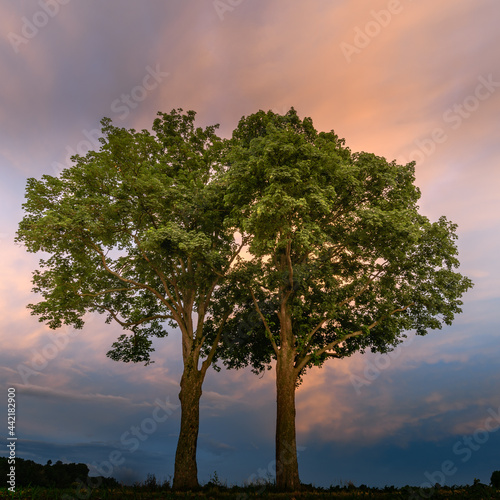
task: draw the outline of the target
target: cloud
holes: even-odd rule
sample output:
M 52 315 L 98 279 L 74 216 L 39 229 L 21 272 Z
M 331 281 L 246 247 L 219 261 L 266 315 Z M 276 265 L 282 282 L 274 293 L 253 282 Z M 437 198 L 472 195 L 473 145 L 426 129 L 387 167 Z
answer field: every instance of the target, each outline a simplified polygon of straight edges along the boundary
M 370 354 L 359 354 L 341 362 L 335 361 L 306 375 L 304 382 L 297 392 L 297 423 L 298 441 L 303 442 L 320 440 L 341 443 L 350 443 L 354 446 L 373 445 L 383 442 L 437 441 L 456 434 L 464 422 L 475 421 L 482 415 L 487 407 L 495 404 L 496 396 L 493 388 L 500 380 L 495 371 L 494 357 L 496 338 L 494 332 L 479 343 L 473 334 L 475 325 L 464 320 L 457 331 L 435 332 L 426 337 L 411 337 L 388 355 Z M 475 372 L 475 377 L 469 377 L 463 366 Z M 491 305 L 481 303 L 480 309 L 489 310 Z M 490 323 L 495 324 L 494 313 L 489 316 Z M 481 314 L 478 310 L 472 317 Z
M 113 362 L 104 355 L 121 332 L 117 325 L 105 325 L 101 317 L 89 316 L 85 327 L 52 357 L 54 342 L 70 332 L 53 333 L 29 314 L 25 304 L 38 300 L 31 292 L 30 277 L 39 259 L 11 243 L 20 218 L 26 177 L 59 173 L 53 164 L 66 164 L 72 150 L 84 151 L 104 115 L 120 126 L 150 129 L 157 110 L 196 109 L 200 124 L 221 123 L 220 135 L 229 136 L 241 116 L 265 108 L 283 113 L 293 105 L 301 116 L 311 116 L 318 130 L 335 130 L 354 151 L 368 151 L 399 161 L 417 158 L 416 181 L 422 190 L 421 211 L 435 221 L 442 213 L 458 224 L 461 271 L 475 280 L 476 287 L 464 297 L 464 311 L 452 327 L 403 345 L 398 357 L 389 358 L 368 353 L 309 371 L 297 393 L 297 440 L 321 461 L 311 458 L 310 476 L 325 483 L 333 471 L 316 472 L 335 457 L 335 447 L 359 461 L 366 457 L 377 463 L 409 460 L 393 451 L 405 448 L 420 456 L 460 434 L 474 432 L 495 402 L 499 380 L 495 368 L 498 355 L 497 327 L 499 278 L 498 253 L 498 121 L 500 93 L 496 90 L 476 107 L 473 98 L 480 77 L 498 79 L 498 1 L 472 3 L 444 0 L 438 4 L 401 0 L 402 9 L 348 62 L 340 44 L 355 43 L 353 38 L 389 6 L 386 0 L 360 0 L 355 7 L 347 2 L 241 2 L 220 19 L 212 3 L 150 1 L 148 5 L 110 2 L 68 2 L 16 55 L 6 35 L 22 30 L 23 16 L 31 19 L 41 5 L 22 1 L 0 6 L 0 33 L 6 42 L 0 49 L 0 166 L 2 170 L 1 225 L 0 310 L 2 314 L 0 374 L 9 386 L 22 381 L 18 366 L 32 367 L 43 355 L 47 364 L 19 386 L 27 457 L 83 459 L 89 462 L 106 460 L 121 434 L 147 416 L 157 398 L 176 403 L 183 360 L 178 330 L 155 342 L 154 364 L 147 366 Z M 201 401 L 206 448 L 201 455 L 200 470 L 207 472 L 214 460 L 237 476 L 243 462 L 246 478 L 272 461 L 275 418 L 275 370 L 259 378 L 246 370 L 208 374 Z M 171 420 L 125 464 L 120 477 L 172 470 L 179 415 L 174 413 Z M 133 101 L 124 120 L 111 104 L 141 85 L 148 69 L 157 67 L 168 74 L 156 87 Z M 468 103 L 475 109 L 459 123 L 455 109 Z M 447 139 L 437 143 L 431 134 L 440 127 Z M 368 383 L 355 389 L 352 376 Z M 307 451 L 298 459 L 307 463 Z
M 109 402 L 130 405 L 134 405 L 130 399 L 121 396 L 107 395 L 97 393 L 95 394 L 84 394 L 80 392 L 74 392 L 57 390 L 49 387 L 44 387 L 27 384 L 25 385 L 17 385 L 16 389 L 21 393 L 23 397 L 30 396 L 51 400 L 66 401 L 92 401 L 101 404 Z M 144 406 L 144 404 L 134 404 L 137 406 Z
M 226 395 L 213 391 L 203 391 L 203 398 L 200 404 L 200 408 L 204 410 L 209 410 L 211 414 L 215 415 L 221 412 L 226 412 L 230 407 L 234 406 L 238 406 L 241 411 L 241 405 L 248 405 L 248 402 L 235 397 L 234 395 Z
M 232 452 L 237 450 L 236 448 L 225 443 L 212 438 L 208 435 L 200 434 L 200 447 L 206 452 L 218 456 Z

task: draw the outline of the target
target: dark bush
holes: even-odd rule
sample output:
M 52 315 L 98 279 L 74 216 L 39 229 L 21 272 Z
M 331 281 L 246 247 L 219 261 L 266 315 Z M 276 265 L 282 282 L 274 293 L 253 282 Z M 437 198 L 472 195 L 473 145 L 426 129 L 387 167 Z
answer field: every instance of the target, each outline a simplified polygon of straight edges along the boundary
M 500 470 L 498 471 L 494 471 L 492 474 L 490 481 L 491 486 L 495 488 L 500 489 Z
M 87 480 L 89 471 L 87 465 L 78 463 L 63 464 L 60 460 L 54 464 L 49 460 L 46 465 L 39 464 L 31 460 L 27 460 L 17 457 L 15 458 L 16 476 L 16 484 L 19 486 L 35 486 L 64 488 L 69 487 L 77 480 L 84 482 Z M 0 474 L 4 477 L 10 467 L 7 458 L 0 456 Z

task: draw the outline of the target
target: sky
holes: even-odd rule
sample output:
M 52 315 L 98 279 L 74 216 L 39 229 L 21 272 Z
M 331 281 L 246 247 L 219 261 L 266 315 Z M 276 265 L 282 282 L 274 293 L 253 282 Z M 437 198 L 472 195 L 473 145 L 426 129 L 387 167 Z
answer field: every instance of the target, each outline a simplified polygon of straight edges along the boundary
M 179 330 L 155 342 L 154 363 L 148 366 L 120 363 L 108 359 L 105 354 L 121 332 L 118 326 L 105 324 L 102 316 L 89 316 L 83 331 L 64 328 L 54 332 L 30 314 L 25 305 L 39 299 L 31 291 L 31 276 L 40 258 L 14 243 L 28 177 L 57 174 L 71 165 L 70 155 L 97 148 L 101 118 L 110 117 L 116 126 L 149 130 L 157 113 L 179 108 L 196 110 L 199 126 L 220 123 L 220 135 L 228 138 L 241 117 L 264 109 L 284 114 L 292 105 L 302 117 L 311 117 L 317 130 L 334 130 L 353 151 L 367 151 L 403 163 L 416 160 L 416 183 L 421 190 L 420 211 L 434 221 L 443 215 L 458 224 L 460 271 L 476 283 L 464 297 L 463 313 L 450 326 L 418 338 L 412 333 L 393 353 L 356 355 L 309 371 L 296 394 L 299 467 L 302 482 L 323 486 L 342 483 L 383 485 L 470 484 L 477 478 L 488 484 L 492 471 L 500 469 L 500 346 L 498 328 L 500 317 L 500 36 L 500 5 L 497 0 L 315 0 L 311 2 L 275 0 L 107 0 L 21 0 L 0 3 L 0 317 L 0 412 L 6 416 L 7 388 L 16 387 L 17 457 L 38 461 L 86 462 L 95 474 L 111 475 L 124 482 L 143 481 L 150 472 L 161 480 L 171 478 L 180 423 L 178 396 L 182 368 Z M 214 473 L 229 485 L 271 477 L 274 472 L 275 383 L 273 370 L 258 378 L 249 371 L 209 371 L 203 388 L 198 456 L 199 480 L 206 483 Z

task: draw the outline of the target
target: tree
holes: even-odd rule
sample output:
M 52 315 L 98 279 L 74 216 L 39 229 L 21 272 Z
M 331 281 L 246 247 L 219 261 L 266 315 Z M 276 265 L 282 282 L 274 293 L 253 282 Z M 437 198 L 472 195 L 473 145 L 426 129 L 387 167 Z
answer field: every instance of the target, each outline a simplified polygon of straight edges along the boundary
M 115 360 L 149 363 L 153 338 L 166 336 L 165 322 L 181 330 L 184 369 L 180 384 L 181 426 L 175 461 L 174 489 L 198 487 L 196 451 L 199 424 L 199 402 L 204 378 L 219 342 L 220 332 L 228 313 L 220 317 L 209 315 L 217 330 L 209 343 L 203 326 L 212 306 L 214 290 L 225 280 L 232 262 L 241 249 L 223 223 L 228 211 L 224 204 L 221 178 L 224 168 L 219 161 L 225 144 L 215 133 L 217 126 L 194 127 L 195 112 L 180 109 L 169 114 L 160 113 L 153 125 L 154 134 L 114 127 L 108 118 L 102 120 L 102 147 L 83 156 L 73 156 L 75 164 L 62 172 L 59 178 L 45 175 L 39 180 L 28 178 L 24 208 L 27 213 L 20 223 L 17 238 L 31 252 L 45 251 L 50 255 L 33 274 L 34 292 L 41 294 L 43 300 L 28 307 L 54 330 L 64 323 L 81 329 L 84 324 L 84 314 L 90 312 L 105 314 L 107 323 L 115 321 L 127 332 L 120 336 L 106 355 Z
M 473 282 L 453 270 L 458 267 L 455 226 L 444 217 L 433 223 L 418 211 L 419 190 L 414 184 L 414 163 L 400 165 L 367 152 L 353 153 L 334 132 L 317 132 L 310 118 L 300 119 L 293 108 L 285 115 L 261 112 L 242 118 L 233 134 L 232 145 L 226 160 L 229 166 L 226 203 L 234 208 L 231 223 L 249 242 L 251 259 L 238 263 L 239 282 L 246 292 L 239 291 L 239 311 L 226 325 L 236 342 L 230 343 L 226 364 L 235 368 L 250 362 L 258 372 L 273 357 L 276 361 L 277 416 L 276 429 L 276 481 L 279 489 L 294 490 L 300 486 L 296 448 L 295 417 L 295 389 L 308 368 L 322 365 L 328 358 L 342 358 L 367 349 L 383 353 L 392 349 L 407 335 L 403 332 L 414 329 L 419 336 L 452 322 L 462 303 L 459 299 Z M 247 325 L 246 334 L 233 335 L 242 324 Z M 263 335 L 271 347 L 270 353 L 261 347 Z M 261 327 L 254 321 L 257 314 Z
M 491 486 L 497 489 L 500 489 L 500 471 L 494 471 L 491 476 L 490 481 Z

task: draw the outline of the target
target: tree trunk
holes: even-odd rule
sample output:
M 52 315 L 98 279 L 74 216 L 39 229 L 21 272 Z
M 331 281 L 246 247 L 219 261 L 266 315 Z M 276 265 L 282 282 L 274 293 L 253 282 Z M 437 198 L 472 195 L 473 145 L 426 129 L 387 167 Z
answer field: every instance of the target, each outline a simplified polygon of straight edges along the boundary
M 276 371 L 277 405 L 276 444 L 276 485 L 279 490 L 290 491 L 298 491 L 300 487 L 297 456 L 295 420 L 296 413 L 295 408 L 295 390 L 296 378 L 294 368 L 294 359 L 293 352 L 287 349 L 282 346 L 277 360 Z
M 199 487 L 197 472 L 196 452 L 197 448 L 197 440 L 199 429 L 199 403 L 202 393 L 202 387 L 203 377 L 194 364 L 191 363 L 185 366 L 181 381 L 181 389 L 179 396 L 181 407 L 181 428 L 176 452 L 173 485 L 174 490 L 186 490 L 195 489 Z

